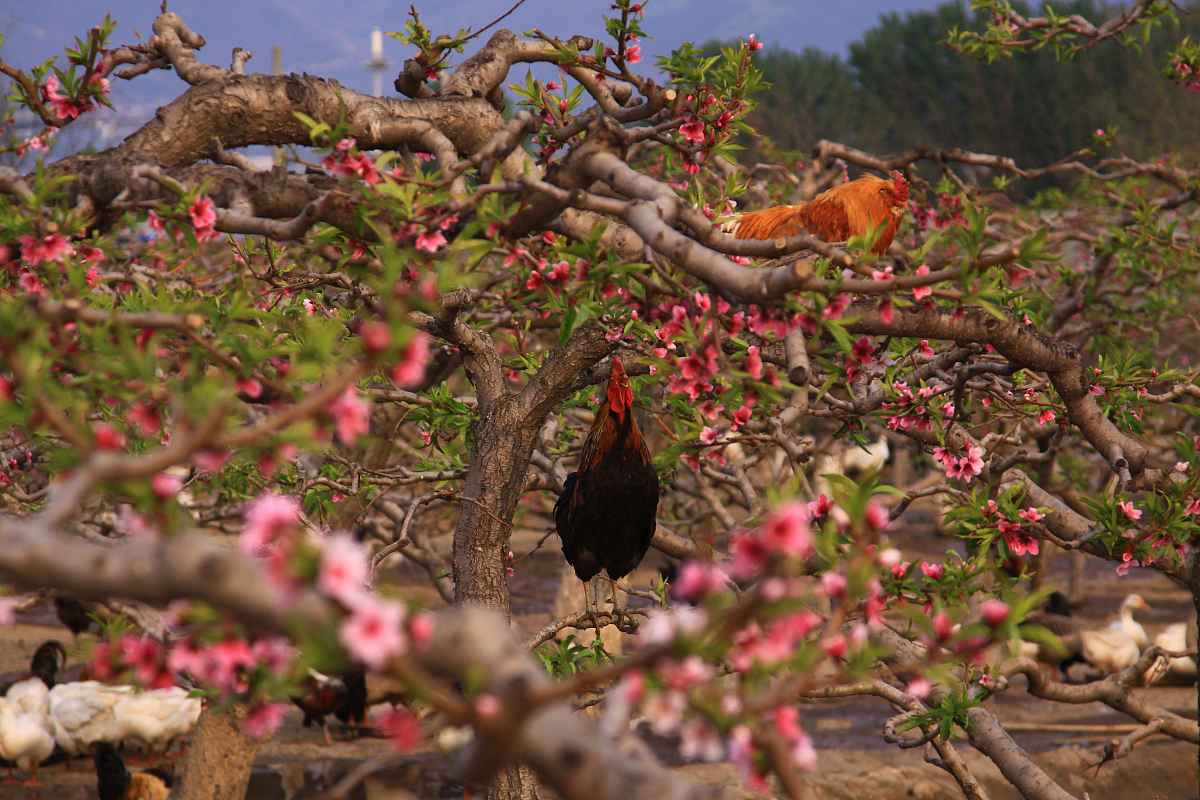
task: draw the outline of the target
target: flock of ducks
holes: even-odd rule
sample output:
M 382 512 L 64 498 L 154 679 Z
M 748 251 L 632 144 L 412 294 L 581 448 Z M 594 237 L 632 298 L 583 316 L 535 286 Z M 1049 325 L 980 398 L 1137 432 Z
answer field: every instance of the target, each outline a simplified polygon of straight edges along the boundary
M 117 774 L 112 756 L 117 745 L 148 752 L 164 752 L 193 729 L 201 712 L 202 702 L 180 687 L 142 691 L 128 685 L 110 685 L 95 681 L 57 682 L 58 673 L 66 659 L 66 651 L 58 641 L 47 641 L 35 652 L 29 673 L 8 685 L 0 699 L 0 759 L 30 775 L 24 786 L 38 786 L 37 768 L 57 751 L 69 757 L 95 750 L 98 772 L 102 761 L 110 773 Z M 113 795 L 118 800 L 127 795 Z
M 1048 610 L 1035 620 L 1059 636 L 1066 651 L 1058 665 L 1065 675 L 1071 665 L 1082 662 L 1105 674 L 1117 673 L 1134 665 L 1151 641 L 1143 625 L 1135 619 L 1133 612 L 1148 609 L 1149 605 L 1140 594 L 1131 594 L 1125 597 L 1115 619 L 1102 628 L 1091 629 L 1083 628 L 1071 618 L 1064 598 L 1056 592 L 1048 606 Z M 1196 650 L 1194 613 L 1191 623 L 1175 623 L 1168 626 L 1153 640 L 1153 644 L 1169 652 L 1183 652 Z M 1162 660 L 1148 671 L 1147 682 L 1153 682 L 1167 675 L 1180 680 L 1190 681 L 1197 677 L 1196 659 L 1187 655 Z

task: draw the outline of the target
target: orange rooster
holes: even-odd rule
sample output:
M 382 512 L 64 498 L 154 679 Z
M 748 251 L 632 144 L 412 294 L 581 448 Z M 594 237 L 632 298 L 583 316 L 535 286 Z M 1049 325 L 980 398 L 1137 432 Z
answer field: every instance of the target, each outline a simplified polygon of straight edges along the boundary
M 875 229 L 881 228 L 872 249 L 875 254 L 883 254 L 892 242 L 908 201 L 909 189 L 907 181 L 899 171 L 892 171 L 890 180 L 868 175 L 832 188 L 803 204 L 777 206 L 740 215 L 729 225 L 737 239 L 765 240 L 786 237 L 806 232 L 830 242 L 846 241 L 853 236 L 863 236 Z

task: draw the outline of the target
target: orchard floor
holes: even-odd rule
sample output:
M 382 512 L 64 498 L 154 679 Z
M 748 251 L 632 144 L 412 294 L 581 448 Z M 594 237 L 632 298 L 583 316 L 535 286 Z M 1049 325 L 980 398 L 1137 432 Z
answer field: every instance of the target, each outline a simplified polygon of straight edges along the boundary
M 1066 789 L 1081 799 L 1086 791 L 1092 800 L 1198 800 L 1200 793 L 1196 746 L 1156 736 L 1140 744 L 1132 755 L 1095 770 L 1101 746 L 1114 734 L 1095 731 L 1096 726 L 1127 724 L 1132 721 L 1098 704 L 1075 706 L 1048 703 L 1028 696 L 1019 684 L 993 702 L 994 711 L 1011 728 L 1015 740 Z M 902 750 L 883 742 L 878 734 L 891 709 L 879 700 L 865 698 L 807 705 L 802 713 L 820 754 L 819 771 L 811 777 L 812 800 L 949 800 L 963 796 L 948 775 L 924 762 L 922 749 Z M 324 744 L 319 730 L 301 728 L 299 712 L 292 710 L 278 734 L 260 752 L 248 800 L 299 800 L 321 796 L 342 775 L 361 760 L 388 753 L 384 741 L 369 738 Z M 1080 617 L 1098 622 L 1115 612 L 1125 593 L 1141 592 L 1153 607 L 1139 616 L 1152 636 L 1168 623 L 1187 620 L 1190 598 L 1160 577 L 1138 569 L 1119 579 L 1108 565 L 1089 565 Z M 512 584 L 514 619 L 529 633 L 546 624 L 558 585 L 561 557 L 554 537 L 525 559 L 542 534 L 524 531 L 513 544 L 518 557 Z M 400 800 L 404 798 L 462 798 L 462 788 L 451 779 L 447 757 L 424 751 L 368 780 L 348 797 L 360 800 Z M 89 758 L 43 768 L 40 792 L 0 783 L 0 799 L 38 797 L 48 800 L 96 798 L 95 779 Z M 0 631 L 0 672 L 22 669 L 36 646 L 49 637 L 69 641 L 70 634 L 50 624 L 54 620 L 42 610 Z M 728 798 L 752 798 L 728 764 L 684 765 L 675 756 L 675 743 L 646 735 L 646 740 L 665 762 L 689 780 L 723 787 Z M 1003 780 L 994 766 L 963 741 L 957 746 L 993 800 L 1018 800 L 1020 794 Z M 1195 687 L 1161 686 L 1142 690 L 1168 709 L 1195 719 Z M 946 547 L 946 540 L 922 538 L 902 542 L 906 557 L 934 557 Z M 417 571 L 400 568 L 392 576 L 412 594 L 433 602 L 434 596 Z M 651 557 L 634 578 L 635 585 L 649 584 L 657 564 Z M 1047 724 L 1092 727 L 1083 733 L 1033 730 Z M 1054 565 L 1053 576 L 1065 588 L 1068 559 L 1061 555 Z

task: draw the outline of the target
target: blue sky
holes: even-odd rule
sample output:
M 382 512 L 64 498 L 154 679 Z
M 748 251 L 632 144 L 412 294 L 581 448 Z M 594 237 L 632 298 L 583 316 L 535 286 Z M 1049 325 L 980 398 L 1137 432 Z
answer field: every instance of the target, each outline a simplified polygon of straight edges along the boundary
M 225 66 L 234 45 L 250 49 L 255 56 L 248 66 L 249 71 L 269 71 L 272 45 L 282 46 L 284 71 L 313 73 L 336 79 L 356 89 L 370 91 L 372 79 L 366 67 L 371 29 L 401 30 L 410 0 L 247 0 L 235 3 L 227 0 L 172 0 L 169 6 L 209 40 L 200 57 Z M 643 44 L 648 57 L 667 53 L 681 42 L 734 37 L 754 32 L 765 42 L 799 50 L 809 45 L 840 53 L 886 11 L 907 11 L 935 7 L 939 0 L 735 0 L 649 0 L 644 27 L 653 38 Z M 0 34 L 4 34 L 3 58 L 23 68 L 54 55 L 110 12 L 118 23 L 113 43 L 133 42 L 148 34 L 161 0 L 25 0 L 0 6 Z M 601 35 L 610 0 L 529 0 L 502 24 L 519 32 L 537 26 L 553 34 Z M 415 0 L 424 20 L 437 34 L 482 25 L 512 5 L 514 0 Z M 185 88 L 175 76 L 159 71 L 126 84 L 115 80 L 114 99 L 124 111 L 123 121 L 148 118 L 156 106 L 169 101 Z M 386 39 L 385 56 L 398 65 L 407 54 L 401 43 Z M 389 90 L 394 70 L 383 83 Z

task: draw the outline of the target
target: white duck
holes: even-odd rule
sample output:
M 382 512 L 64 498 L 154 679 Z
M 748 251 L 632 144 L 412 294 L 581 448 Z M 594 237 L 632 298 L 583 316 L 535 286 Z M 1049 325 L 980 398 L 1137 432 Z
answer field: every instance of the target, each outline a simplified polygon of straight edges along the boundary
M 1170 625 L 1154 639 L 1154 644 L 1164 650 L 1175 652 L 1188 651 L 1188 630 L 1195 627 L 1186 623 L 1175 623 Z M 1198 672 L 1196 660 L 1190 657 L 1183 656 L 1170 659 L 1167 665 L 1167 672 L 1183 677 L 1196 677 Z
M 37 775 L 38 765 L 52 754 L 56 742 L 50 733 L 45 713 L 37 711 L 25 712 L 13 702 L 0 699 L 0 756 L 13 763 L 19 768 L 30 773 L 30 777 L 23 785 L 30 787 L 39 786 Z
M 122 739 L 122 732 L 116 722 L 114 709 L 119 701 L 132 695 L 134 691 L 132 686 L 115 685 L 111 686 L 95 681 L 85 681 L 57 685 L 49 692 L 49 715 L 52 732 L 57 743 L 67 754 L 76 755 L 88 751 L 96 743 L 102 741 L 117 743 Z
M 196 724 L 203 708 L 200 698 L 188 697 L 188 691 L 178 686 L 133 694 L 119 700 L 114 709 L 115 726 L 121 731 L 121 740 L 136 749 L 156 752 L 168 750 L 173 741 L 188 734 Z
M 1149 640 L 1143 626 L 1133 619 L 1133 611 L 1150 607 L 1139 594 L 1130 594 L 1121 603 L 1119 618 L 1107 627 L 1099 630 L 1085 630 L 1080 633 L 1082 655 L 1087 661 L 1106 673 L 1115 673 L 1136 663 L 1142 649 L 1148 645 Z

